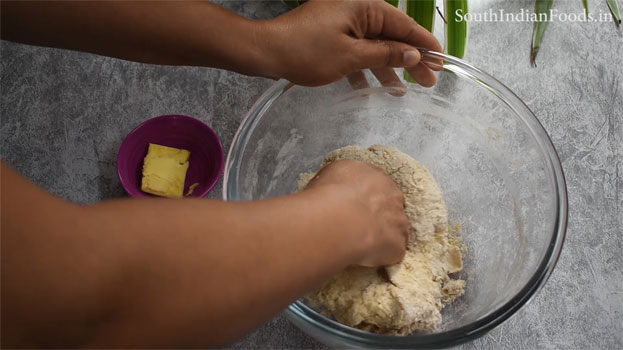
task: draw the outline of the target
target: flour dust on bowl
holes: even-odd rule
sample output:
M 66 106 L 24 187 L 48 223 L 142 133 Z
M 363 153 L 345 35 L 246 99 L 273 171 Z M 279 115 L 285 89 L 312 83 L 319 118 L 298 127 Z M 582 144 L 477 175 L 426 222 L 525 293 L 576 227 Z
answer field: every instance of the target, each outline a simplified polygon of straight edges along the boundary
M 425 52 L 423 57 L 445 60 L 444 70 L 439 73 L 437 85 L 429 89 L 410 84 L 402 97 L 389 88 L 377 87 L 353 91 L 346 80 L 315 88 L 293 86 L 286 81 L 278 81 L 257 101 L 247 115 L 234 138 L 225 167 L 223 198 L 231 201 L 261 199 L 295 192 L 300 174 L 315 171 L 329 152 L 348 145 L 368 146 L 378 144 L 394 147 L 412 157 L 427 168 L 439 186 L 448 211 L 449 224 L 459 223 L 464 246 L 463 270 L 455 277 L 466 281 L 465 294 L 443 309 L 441 325 L 435 331 L 413 333 L 403 336 L 376 334 L 347 326 L 325 316 L 301 299 L 289 306 L 286 312 L 290 320 L 300 328 L 325 344 L 336 347 L 403 348 L 424 348 L 450 346 L 479 337 L 506 320 L 528 302 L 545 283 L 554 267 L 563 245 L 567 218 L 567 194 L 560 161 L 546 132 L 533 114 L 518 97 L 492 77 L 462 61 L 439 53 Z

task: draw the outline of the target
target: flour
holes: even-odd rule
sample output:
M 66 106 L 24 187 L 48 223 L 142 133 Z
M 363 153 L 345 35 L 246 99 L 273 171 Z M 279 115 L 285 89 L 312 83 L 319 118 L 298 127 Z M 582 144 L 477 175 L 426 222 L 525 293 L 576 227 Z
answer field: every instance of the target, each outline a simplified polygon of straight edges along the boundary
M 312 305 L 338 321 L 350 326 L 378 333 L 403 335 L 418 330 L 433 330 L 440 326 L 442 308 L 464 292 L 464 281 L 451 279 L 448 274 L 462 270 L 462 260 L 460 239 L 448 226 L 446 208 L 439 188 L 427 169 L 409 156 L 392 147 L 375 145 L 367 149 L 350 146 L 333 151 L 325 157 L 322 167 L 338 160 L 357 160 L 379 167 L 400 186 L 405 198 L 405 212 L 409 219 L 410 224 L 406 255 L 401 263 L 383 268 L 349 267 L 325 283 L 320 289 L 309 294 L 307 298 Z M 302 174 L 298 186 L 299 190 L 303 190 L 315 174 Z

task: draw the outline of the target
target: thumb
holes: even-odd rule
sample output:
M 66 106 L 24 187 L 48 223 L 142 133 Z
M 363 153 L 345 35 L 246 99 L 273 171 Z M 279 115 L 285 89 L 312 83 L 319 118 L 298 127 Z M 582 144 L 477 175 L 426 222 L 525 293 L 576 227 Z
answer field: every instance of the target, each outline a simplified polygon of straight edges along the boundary
M 353 53 L 357 58 L 357 70 L 361 70 L 369 68 L 380 68 L 391 67 L 395 68 L 404 67 L 412 67 L 416 65 L 420 62 L 421 56 L 419 51 L 410 45 L 401 42 L 386 40 L 380 40 L 358 39 Z

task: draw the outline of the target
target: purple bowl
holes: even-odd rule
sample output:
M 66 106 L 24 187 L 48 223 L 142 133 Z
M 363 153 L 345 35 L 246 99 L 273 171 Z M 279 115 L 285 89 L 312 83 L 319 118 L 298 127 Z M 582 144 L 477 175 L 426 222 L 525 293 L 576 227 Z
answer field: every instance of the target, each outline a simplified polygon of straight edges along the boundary
M 216 184 L 221 174 L 224 163 L 224 155 L 222 146 L 215 132 L 200 120 L 185 115 L 165 115 L 150 119 L 142 123 L 129 133 L 122 143 L 117 156 L 117 169 L 118 177 L 125 191 L 132 197 L 156 197 L 141 191 L 142 169 L 144 157 L 147 153 L 149 143 L 190 150 L 189 166 L 184 185 L 184 196 L 192 184 L 198 183 L 189 197 L 202 197 L 209 193 Z

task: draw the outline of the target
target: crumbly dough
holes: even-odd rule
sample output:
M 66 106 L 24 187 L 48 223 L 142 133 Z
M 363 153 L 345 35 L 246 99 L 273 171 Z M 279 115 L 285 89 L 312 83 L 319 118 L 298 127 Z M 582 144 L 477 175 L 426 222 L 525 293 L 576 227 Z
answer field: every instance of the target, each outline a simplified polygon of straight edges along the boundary
M 350 267 L 328 281 L 318 290 L 309 294 L 307 298 L 311 305 L 344 324 L 376 333 L 403 335 L 418 330 L 432 331 L 441 324 L 441 309 L 464 292 L 464 281 L 450 278 L 449 274 L 462 270 L 462 246 L 457 233 L 459 228 L 451 229 L 448 225 L 446 208 L 438 186 L 426 168 L 410 157 L 393 147 L 374 145 L 365 150 L 352 145 L 333 151 L 325 157 L 322 167 L 338 160 L 348 159 L 361 161 L 379 167 L 399 185 L 405 196 L 405 211 L 410 221 L 409 235 L 406 254 L 401 263 L 383 268 Z M 301 191 L 316 174 L 302 174 L 297 188 Z

